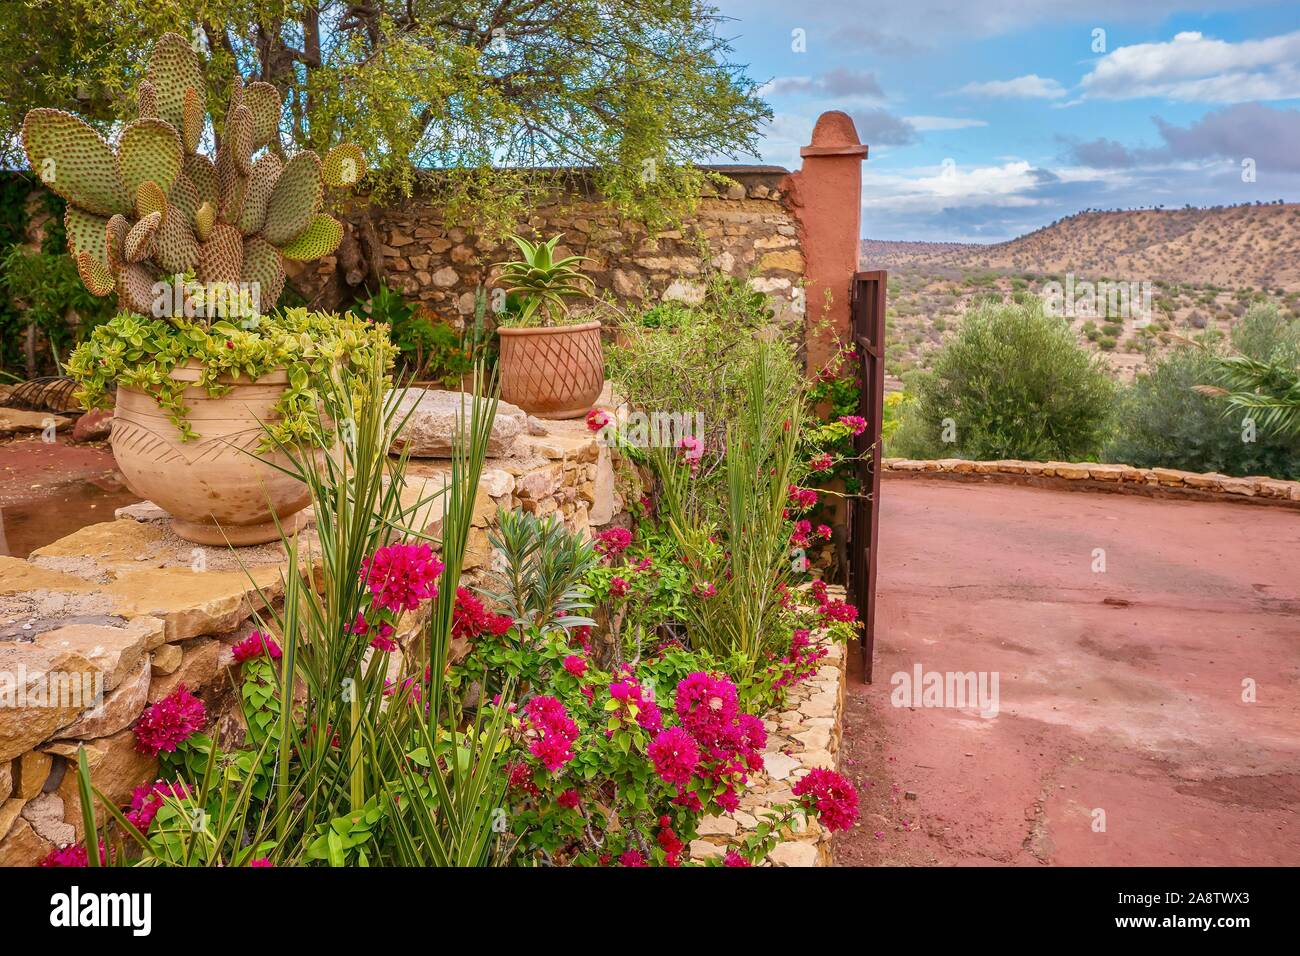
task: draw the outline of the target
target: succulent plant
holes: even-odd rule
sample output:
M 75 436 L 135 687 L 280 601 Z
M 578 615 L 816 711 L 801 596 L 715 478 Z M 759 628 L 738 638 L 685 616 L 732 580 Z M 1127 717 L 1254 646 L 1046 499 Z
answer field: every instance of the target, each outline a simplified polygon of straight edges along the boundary
M 286 160 L 279 155 L 280 92 L 270 83 L 255 82 L 246 87 L 236 77 L 225 118 L 225 127 L 214 160 L 198 150 L 207 121 L 204 70 L 188 40 L 169 32 L 156 42 L 138 92 L 139 118 L 123 127 L 113 146 L 79 117 L 54 109 L 32 109 L 24 119 L 23 140 L 29 161 L 46 186 L 68 201 L 65 220 L 69 248 L 85 286 L 95 295 L 117 294 L 120 308 L 161 318 L 172 317 L 185 307 L 183 297 L 156 295 L 156 285 L 182 275 L 206 286 L 231 283 L 257 288 L 259 301 L 268 308 L 277 302 L 285 280 L 284 260 L 311 260 L 334 252 L 343 236 L 343 225 L 321 210 L 325 186 L 338 188 L 354 186 L 365 172 L 364 155 L 354 143 L 332 148 L 323 161 L 312 151 L 297 152 Z

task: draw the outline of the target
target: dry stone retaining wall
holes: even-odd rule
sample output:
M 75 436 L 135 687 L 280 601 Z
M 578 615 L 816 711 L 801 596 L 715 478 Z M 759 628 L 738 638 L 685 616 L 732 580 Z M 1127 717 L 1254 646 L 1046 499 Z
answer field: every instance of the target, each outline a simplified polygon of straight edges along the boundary
M 975 481 L 989 481 L 1049 486 L 1084 491 L 1099 491 L 1202 500 L 1227 500 L 1300 508 L 1300 481 L 1288 481 L 1261 476 L 1236 477 L 1213 473 L 1196 473 L 1164 468 L 1141 468 L 1120 464 L 1048 462 L 1032 462 L 1015 460 L 975 461 L 960 459 L 922 460 L 887 458 L 882 460 L 883 474 L 895 477 L 917 477 Z

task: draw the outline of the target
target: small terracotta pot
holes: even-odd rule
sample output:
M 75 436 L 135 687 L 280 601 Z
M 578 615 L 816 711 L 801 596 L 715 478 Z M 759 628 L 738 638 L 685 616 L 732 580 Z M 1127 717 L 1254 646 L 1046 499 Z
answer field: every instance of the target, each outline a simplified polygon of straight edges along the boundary
M 531 328 L 499 328 L 501 398 L 540 418 L 565 419 L 580 417 L 592 408 L 604 386 L 605 376 L 599 321 L 567 326 Z
M 311 502 L 308 486 L 266 463 L 289 464 L 281 451 L 259 454 L 258 449 L 264 435 L 263 423 L 276 420 L 272 407 L 289 384 L 286 371 L 278 369 L 250 383 L 247 379 L 231 379 L 231 391 L 217 399 L 198 386 L 186 387 L 183 399 L 197 439 L 185 443 L 162 407 L 147 393 L 119 385 L 110 446 L 130 491 L 159 505 L 172 516 L 171 527 L 181 538 L 205 545 L 252 545 L 280 539 L 273 513 L 287 533 L 298 530 L 305 522 L 304 508 Z M 172 371 L 172 379 L 197 383 L 201 366 L 193 361 Z

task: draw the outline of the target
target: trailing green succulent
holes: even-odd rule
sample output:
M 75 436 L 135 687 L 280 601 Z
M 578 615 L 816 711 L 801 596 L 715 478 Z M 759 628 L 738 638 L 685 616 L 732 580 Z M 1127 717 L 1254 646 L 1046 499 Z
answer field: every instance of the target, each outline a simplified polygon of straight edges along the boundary
M 125 126 L 113 146 L 80 118 L 56 109 L 34 109 L 25 115 L 22 140 L 31 166 L 47 187 L 68 201 L 65 222 L 69 248 L 85 286 L 98 297 L 116 292 L 121 309 L 158 318 L 193 318 L 195 301 L 214 288 L 238 287 L 246 293 L 234 306 L 198 310 L 208 318 L 244 316 L 273 309 L 285 282 L 284 260 L 311 260 L 333 252 L 343 237 L 343 225 L 321 210 L 325 187 L 353 187 L 365 172 L 365 158 L 355 144 L 339 144 L 322 159 L 307 150 L 282 159 L 279 149 L 281 94 L 268 82 L 234 83 L 214 160 L 198 150 L 208 124 L 203 66 L 187 39 L 170 32 L 156 42 L 138 92 L 139 119 Z M 184 292 L 163 294 L 157 283 L 171 279 Z
M 377 354 L 382 368 L 390 367 L 395 351 L 385 326 L 375 326 L 348 313 L 341 316 L 291 309 L 275 317 L 263 318 L 252 327 L 222 319 L 209 325 L 179 317 L 163 320 L 123 312 L 99 327 L 70 355 L 66 371 L 82 386 L 77 396 L 86 408 L 112 407 L 112 389 L 119 384 L 149 393 L 166 412 L 186 442 L 198 437 L 190 424 L 184 398 L 185 387 L 198 387 L 214 398 L 226 393 L 237 376 L 251 381 L 279 369 L 286 369 L 290 382 L 273 407 L 277 420 L 268 424 L 268 444 L 327 446 L 331 440 L 331 430 L 321 421 L 318 385 L 335 367 L 368 368 Z M 200 367 L 197 383 L 174 380 L 169 373 L 193 359 Z
M 502 267 L 500 281 L 509 291 L 518 307 L 498 324 L 510 327 L 552 326 L 568 318 L 568 298 L 589 297 L 594 283 L 591 277 L 579 271 L 576 266 L 589 257 L 577 256 L 555 258 L 554 251 L 563 234 L 558 234 L 547 241 L 535 243 L 518 236 L 509 237 L 520 248 L 521 259 L 496 264 Z

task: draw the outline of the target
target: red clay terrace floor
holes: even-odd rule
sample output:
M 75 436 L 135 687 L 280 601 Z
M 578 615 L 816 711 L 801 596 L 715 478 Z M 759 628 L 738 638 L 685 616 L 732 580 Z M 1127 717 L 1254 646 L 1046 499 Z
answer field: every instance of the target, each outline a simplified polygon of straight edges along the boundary
M 882 491 L 877 652 L 874 686 L 850 673 L 842 767 L 864 791 L 859 828 L 835 840 L 840 864 L 1300 865 L 1300 511 L 1226 503 L 1184 502 L 1017 487 L 886 479 Z M 970 709 L 891 706 L 891 676 L 919 665 L 925 671 L 999 673 L 999 716 L 986 720 Z M 1256 702 L 1243 702 L 1243 681 L 1255 685 Z M 1104 549 L 1105 572 L 1093 572 L 1097 548 Z

